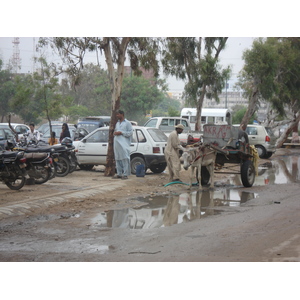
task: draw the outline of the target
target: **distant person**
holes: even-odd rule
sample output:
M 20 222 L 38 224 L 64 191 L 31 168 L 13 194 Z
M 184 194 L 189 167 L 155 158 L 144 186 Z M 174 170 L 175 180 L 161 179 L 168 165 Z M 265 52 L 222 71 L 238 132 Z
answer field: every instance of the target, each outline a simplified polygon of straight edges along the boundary
M 40 135 L 39 131 L 35 129 L 35 125 L 34 123 L 30 123 L 29 125 L 30 129 L 27 133 L 29 142 L 31 139 L 31 141 L 38 142 L 40 139 Z
M 184 150 L 179 139 L 178 135 L 182 133 L 185 127 L 181 124 L 179 124 L 175 126 L 175 130 L 171 132 L 168 138 L 167 145 L 165 149 L 165 156 L 168 168 L 169 176 L 169 182 L 176 181 L 181 181 L 179 175 L 181 168 L 180 155 L 179 150 Z
M 65 137 L 70 137 L 71 139 L 71 136 L 68 125 L 66 124 L 68 123 L 63 123 L 62 128 L 62 132 L 61 132 L 59 141 L 61 142 Z
M 52 131 L 51 136 L 48 140 L 48 144 L 51 145 L 53 145 L 58 144 L 58 139 L 56 138 L 56 134 L 57 133 L 53 132 Z
M 114 155 L 116 163 L 117 174 L 112 179 L 128 179 L 128 177 L 131 173 L 130 162 L 130 149 L 131 139 L 133 132 L 131 123 L 126 119 L 125 120 L 124 111 L 118 110 L 116 114 L 118 121 L 116 124 L 114 134 Z

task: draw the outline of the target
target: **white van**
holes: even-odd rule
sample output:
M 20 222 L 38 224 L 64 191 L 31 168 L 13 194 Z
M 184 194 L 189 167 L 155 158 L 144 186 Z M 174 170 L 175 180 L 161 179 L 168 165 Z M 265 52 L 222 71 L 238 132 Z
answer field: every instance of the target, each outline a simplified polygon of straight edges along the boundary
M 201 113 L 201 130 L 199 131 L 203 131 L 203 124 L 227 125 L 231 125 L 232 123 L 232 118 L 231 113 L 229 109 L 209 108 L 202 108 Z M 192 131 L 195 131 L 196 118 L 197 114 L 197 109 L 195 108 L 183 108 L 181 111 L 181 117 L 184 118 L 188 119 L 191 127 Z

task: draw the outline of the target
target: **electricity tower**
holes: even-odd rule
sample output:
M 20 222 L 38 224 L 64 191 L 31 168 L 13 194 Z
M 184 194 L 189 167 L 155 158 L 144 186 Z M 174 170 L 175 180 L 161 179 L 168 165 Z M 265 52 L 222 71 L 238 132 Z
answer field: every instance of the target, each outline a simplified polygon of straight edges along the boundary
M 12 69 L 14 73 L 18 73 L 18 72 L 21 68 L 21 63 L 20 52 L 19 47 L 20 41 L 19 37 L 15 37 L 12 42 L 13 44 L 13 55 L 11 60 L 12 68 Z

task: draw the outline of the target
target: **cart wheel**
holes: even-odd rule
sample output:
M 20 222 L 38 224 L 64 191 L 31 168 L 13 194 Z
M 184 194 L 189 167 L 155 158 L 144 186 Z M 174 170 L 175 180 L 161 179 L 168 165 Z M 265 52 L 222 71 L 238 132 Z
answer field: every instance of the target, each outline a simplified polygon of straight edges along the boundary
M 208 185 L 210 179 L 210 175 L 206 167 L 201 167 L 201 185 L 204 186 Z
M 243 162 L 241 166 L 241 179 L 244 186 L 245 187 L 251 187 L 253 184 L 255 180 L 255 169 L 252 161 L 251 160 L 247 160 Z

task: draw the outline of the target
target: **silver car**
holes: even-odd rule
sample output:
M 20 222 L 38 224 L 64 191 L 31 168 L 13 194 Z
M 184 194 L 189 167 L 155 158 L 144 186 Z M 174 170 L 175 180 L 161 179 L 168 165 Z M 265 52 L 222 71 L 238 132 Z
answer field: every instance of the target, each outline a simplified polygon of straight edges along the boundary
M 266 127 L 262 125 L 249 124 L 246 129 L 249 139 L 249 144 L 255 146 L 258 152 L 260 158 L 269 158 L 275 153 L 276 149 L 275 145 L 276 143 L 276 138 L 271 128 L 270 127 Z

